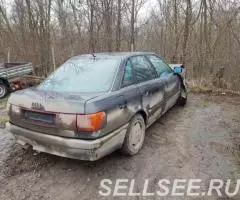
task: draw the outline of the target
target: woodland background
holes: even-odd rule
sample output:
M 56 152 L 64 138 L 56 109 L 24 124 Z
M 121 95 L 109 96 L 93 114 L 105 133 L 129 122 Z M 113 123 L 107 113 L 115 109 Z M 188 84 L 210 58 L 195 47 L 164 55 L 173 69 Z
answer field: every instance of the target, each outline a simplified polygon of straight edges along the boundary
M 160 54 L 168 63 L 185 63 L 187 80 L 198 83 L 212 85 L 216 87 L 236 90 L 240 90 L 240 0 L 154 0 L 119 0 L 0 0 L 0 62 L 32 62 L 35 67 L 36 74 L 40 76 L 46 76 L 71 56 L 89 52 L 122 51 L 152 51 Z M 146 3 L 150 6 L 146 10 Z

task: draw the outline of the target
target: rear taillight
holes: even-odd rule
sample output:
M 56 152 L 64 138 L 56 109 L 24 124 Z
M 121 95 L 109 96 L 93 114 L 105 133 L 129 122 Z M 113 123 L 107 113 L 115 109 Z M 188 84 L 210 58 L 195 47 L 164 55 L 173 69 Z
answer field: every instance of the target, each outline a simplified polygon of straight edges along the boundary
M 95 132 L 101 129 L 105 125 L 106 119 L 106 113 L 104 112 L 98 112 L 98 113 L 83 115 L 77 115 L 77 131 L 80 132 Z
M 76 114 L 62 114 L 60 113 L 56 115 L 56 120 L 57 124 L 59 124 L 61 128 L 67 129 L 71 129 L 76 130 Z

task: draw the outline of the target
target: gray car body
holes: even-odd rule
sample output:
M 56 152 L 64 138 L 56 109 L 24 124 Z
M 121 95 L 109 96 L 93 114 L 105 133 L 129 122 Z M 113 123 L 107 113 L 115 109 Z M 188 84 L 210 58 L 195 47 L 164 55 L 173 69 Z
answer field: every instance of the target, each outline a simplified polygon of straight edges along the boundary
M 134 56 L 158 55 L 153 53 L 145 52 L 130 53 L 99 53 L 94 55 L 98 57 L 107 57 L 115 56 L 119 57 L 121 61 L 115 76 L 115 78 L 110 91 L 102 93 L 89 93 L 67 94 L 62 94 L 54 92 L 39 91 L 37 88 L 31 88 L 16 92 L 11 95 L 9 99 L 9 104 L 20 108 L 20 112 L 15 112 L 14 110 L 10 110 L 10 125 L 32 131 L 38 132 L 42 134 L 52 135 L 67 138 L 71 138 L 83 140 L 96 140 L 106 136 L 124 127 L 125 134 L 129 123 L 136 114 L 141 114 L 145 121 L 147 127 L 157 120 L 162 115 L 176 103 L 179 97 L 181 85 L 183 82 L 181 77 L 173 72 L 166 76 L 160 77 L 156 76 L 156 78 L 151 80 L 139 83 L 135 83 L 126 87 L 122 87 L 122 82 L 125 64 L 128 59 Z M 100 112 L 101 111 L 106 112 L 107 118 L 105 126 L 96 134 L 82 133 L 77 133 L 72 128 L 72 124 L 68 123 L 67 116 L 69 114 L 88 114 Z M 37 102 L 41 104 L 44 108 L 44 112 L 51 113 L 66 113 L 66 119 L 58 123 L 54 126 L 46 126 L 36 123 L 30 123 L 22 119 L 21 109 L 33 110 L 32 105 Z M 117 148 L 121 147 L 124 137 L 121 137 L 121 141 L 116 146 L 111 148 L 111 151 L 106 151 L 109 153 Z M 18 135 L 19 132 L 10 128 L 10 130 L 14 135 Z M 71 157 L 76 158 L 76 156 L 72 156 L 66 155 L 66 157 Z

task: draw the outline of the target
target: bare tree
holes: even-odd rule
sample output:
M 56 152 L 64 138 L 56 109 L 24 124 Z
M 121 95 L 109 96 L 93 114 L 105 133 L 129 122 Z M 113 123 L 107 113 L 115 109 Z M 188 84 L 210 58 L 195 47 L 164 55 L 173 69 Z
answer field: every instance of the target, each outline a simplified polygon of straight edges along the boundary
M 95 4 L 96 4 L 95 0 L 88 0 L 87 3 L 88 3 L 89 11 L 89 36 L 90 34 L 89 39 L 89 52 L 95 52 L 95 46 L 94 31 L 94 16 Z
M 157 0 L 158 4 L 150 10 L 145 6 L 143 10 L 144 3 L 151 0 L 80 0 L 14 0 L 10 1 L 0 0 L 0 61 L 7 59 L 11 52 L 11 60 L 22 61 L 32 61 L 37 68 L 37 74 L 46 76 L 53 70 L 52 63 L 59 65 L 69 57 L 76 54 L 103 51 L 143 51 L 154 51 L 160 54 L 169 62 L 183 62 L 187 67 L 187 79 L 204 79 L 211 80 L 211 76 L 217 76 L 219 70 L 227 68 L 221 76 L 221 80 L 230 82 L 228 87 L 239 88 L 240 70 L 239 65 L 240 59 L 239 55 L 240 41 L 239 35 L 240 29 L 240 0 L 227 1 L 223 0 Z M 221 83 L 220 87 L 227 86 Z M 143 12 L 139 15 L 141 8 Z
M 135 0 L 132 0 L 131 11 L 131 37 L 130 41 L 131 49 L 130 47 L 131 51 L 134 51 L 135 49 Z
M 191 20 L 192 18 L 192 4 L 191 0 L 186 0 L 186 5 L 187 3 L 186 10 L 185 20 L 184 31 L 183 46 L 182 53 L 183 51 L 182 56 L 182 61 L 184 65 L 186 64 L 187 44 L 189 36 Z
M 116 36 L 116 51 L 120 51 L 121 47 L 121 26 L 122 18 L 121 20 L 122 16 L 121 12 L 122 10 L 122 0 L 118 0 L 117 9 L 117 21 Z
M 102 3 L 103 12 L 103 16 L 105 27 L 105 37 L 104 37 L 106 42 L 106 46 L 107 47 L 103 48 L 110 52 L 112 51 L 112 27 L 111 29 L 112 23 L 112 13 L 113 1 L 111 0 L 103 0 Z

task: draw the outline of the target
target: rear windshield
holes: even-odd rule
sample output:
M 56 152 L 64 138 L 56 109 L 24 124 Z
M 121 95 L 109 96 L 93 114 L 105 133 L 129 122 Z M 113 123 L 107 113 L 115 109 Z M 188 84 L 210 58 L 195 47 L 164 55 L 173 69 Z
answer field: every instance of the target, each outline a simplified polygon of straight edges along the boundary
M 119 60 L 114 58 L 74 58 L 76 59 L 71 59 L 66 62 L 61 66 L 40 85 L 38 87 L 39 89 L 48 91 L 77 93 L 78 92 L 104 92 L 109 91 L 111 87 L 119 64 Z

